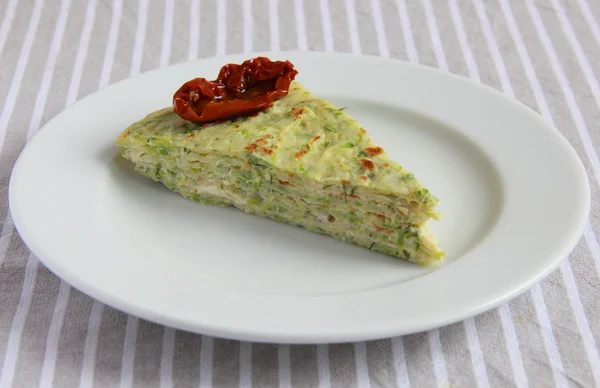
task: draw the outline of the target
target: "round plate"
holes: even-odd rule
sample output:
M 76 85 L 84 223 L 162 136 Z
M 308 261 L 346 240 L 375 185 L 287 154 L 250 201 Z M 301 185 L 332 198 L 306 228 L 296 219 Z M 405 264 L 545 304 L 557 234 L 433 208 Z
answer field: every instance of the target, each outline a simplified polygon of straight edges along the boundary
M 24 241 L 48 268 L 78 289 L 117 309 L 166 325 L 220 337 L 269 342 L 314 343 L 365 340 L 410 333 L 451 323 L 484 311 L 527 289 L 555 268 L 579 240 L 589 210 L 590 192 L 583 166 L 568 142 L 531 110 L 493 90 L 449 73 L 397 61 L 340 54 L 306 53 L 262 53 L 274 59 L 290 59 L 300 72 L 297 78 L 312 93 L 335 103 L 361 122 L 376 143 L 386 148 L 390 156 L 410 171 L 441 200 L 442 220 L 430 223 L 448 257 L 440 268 L 424 268 L 295 227 L 246 214 L 238 210 L 194 203 L 133 172 L 131 165 L 121 158 L 113 141 L 125 127 L 152 111 L 170 105 L 173 92 L 184 82 L 194 77 L 214 78 L 224 63 L 238 63 L 257 54 L 206 59 L 156 70 L 111 86 L 85 98 L 50 121 L 28 145 L 15 166 L 10 188 L 10 205 L 15 224 Z

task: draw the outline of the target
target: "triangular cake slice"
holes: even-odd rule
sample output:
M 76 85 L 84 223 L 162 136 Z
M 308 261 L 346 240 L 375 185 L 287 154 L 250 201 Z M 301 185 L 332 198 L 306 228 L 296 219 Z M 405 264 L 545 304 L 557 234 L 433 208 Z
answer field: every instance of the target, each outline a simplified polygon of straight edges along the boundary
M 210 204 L 231 205 L 250 213 L 303 227 L 310 231 L 328 234 L 338 239 L 421 264 L 430 264 L 441 260 L 443 253 L 425 226 L 426 220 L 439 218 L 434 206 L 439 202 L 412 174 L 390 159 L 384 150 L 373 143 L 365 130 L 342 109 L 312 95 L 294 80 L 286 96 L 274 102 L 272 106 L 254 115 L 208 124 L 198 124 L 181 119 L 171 107 L 154 112 L 124 130 L 115 143 L 120 146 L 124 157 L 135 163 L 138 172 L 191 199 Z

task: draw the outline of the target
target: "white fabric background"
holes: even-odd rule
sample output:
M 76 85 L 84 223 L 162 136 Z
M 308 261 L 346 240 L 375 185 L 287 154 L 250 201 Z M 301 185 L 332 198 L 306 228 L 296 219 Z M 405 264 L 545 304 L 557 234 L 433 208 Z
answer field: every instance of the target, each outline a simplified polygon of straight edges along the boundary
M 0 0 L 0 293 L 0 388 L 9 387 L 215 386 L 422 387 L 499 387 L 600 386 L 600 246 L 599 160 L 600 134 L 600 2 L 596 0 L 205 0 Z M 138 319 L 102 305 L 58 280 L 31 255 L 16 233 L 8 209 L 7 189 L 12 166 L 27 140 L 52 117 L 77 100 L 109 84 L 146 70 L 201 57 L 271 49 L 349 52 L 410 60 L 466 76 L 498 89 L 530 106 L 559 128 L 579 153 L 589 175 L 593 201 L 584 236 L 566 262 L 538 286 L 499 308 L 466 321 L 432 331 L 380 341 L 322 346 L 280 346 L 230 341 L 178 331 Z

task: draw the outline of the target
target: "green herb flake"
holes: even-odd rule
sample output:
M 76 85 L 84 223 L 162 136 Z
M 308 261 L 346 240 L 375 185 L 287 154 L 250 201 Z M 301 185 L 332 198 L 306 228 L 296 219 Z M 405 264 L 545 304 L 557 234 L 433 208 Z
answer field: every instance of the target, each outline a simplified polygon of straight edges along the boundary
M 345 203 L 348 203 L 347 198 L 346 189 L 346 185 L 343 183 L 342 182 L 342 187 L 344 198 Z
M 254 196 L 249 198 L 248 198 L 247 202 L 246 200 L 247 205 L 254 206 L 258 205 L 262 203 L 262 198 Z
M 403 229 L 399 231 L 399 232 L 396 239 L 396 244 L 400 247 L 402 247 L 404 245 L 405 241 L 405 235 L 406 231 Z
M 163 147 L 163 148 L 160 149 L 160 154 L 165 155 L 167 155 L 169 153 L 168 149 Z
M 241 174 L 240 172 L 240 176 L 245 182 L 253 180 L 252 179 L 252 175 L 248 172 L 242 172 Z
M 299 168 L 303 175 L 306 176 L 308 174 L 307 170 L 304 165 L 301 165 L 300 168 Z
M 342 115 L 344 110 L 348 108 L 344 107 L 342 107 L 342 108 L 335 110 L 334 114 L 337 116 L 338 116 Z
M 348 142 L 344 144 L 340 147 L 345 148 L 353 148 L 354 146 L 354 144 L 350 142 Z
M 365 151 L 361 151 L 358 153 L 358 157 L 367 157 L 367 155 Z
M 326 124 L 324 128 L 328 131 L 335 133 L 339 132 L 338 131 L 337 127 L 336 127 L 331 124 Z

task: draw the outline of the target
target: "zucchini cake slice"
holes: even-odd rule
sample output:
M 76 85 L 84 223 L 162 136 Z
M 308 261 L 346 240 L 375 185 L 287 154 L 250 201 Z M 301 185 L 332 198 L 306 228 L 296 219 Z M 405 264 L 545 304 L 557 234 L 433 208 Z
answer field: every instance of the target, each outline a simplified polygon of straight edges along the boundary
M 186 197 L 203 203 L 227 206 L 232 205 L 247 212 L 304 228 L 420 264 L 430 264 L 440 261 L 444 255 L 435 239 L 427 230 L 426 220 L 439 218 L 435 207 L 438 201 L 413 175 L 391 159 L 383 149 L 373 143 L 365 130 L 342 109 L 312 95 L 294 80 L 287 95 L 273 102 L 271 106 L 252 115 L 202 123 L 182 119 L 172 107 L 154 112 L 125 129 L 116 141 L 124 157 L 134 163 L 136 171 Z

